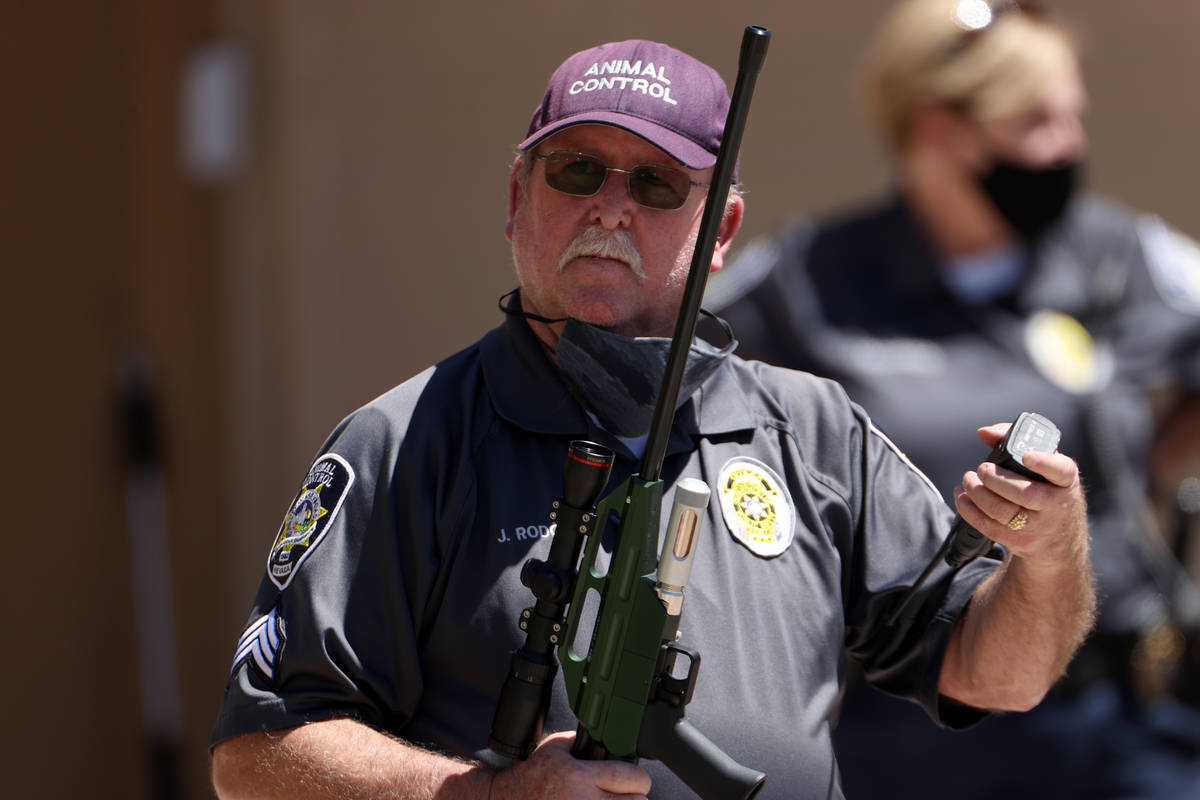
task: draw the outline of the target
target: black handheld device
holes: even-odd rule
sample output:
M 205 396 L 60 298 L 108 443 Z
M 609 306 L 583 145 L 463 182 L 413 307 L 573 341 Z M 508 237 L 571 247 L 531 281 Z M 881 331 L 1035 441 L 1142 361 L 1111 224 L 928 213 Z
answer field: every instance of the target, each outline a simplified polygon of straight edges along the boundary
M 1045 482 L 1042 476 L 1025 466 L 1024 455 L 1031 451 L 1052 453 L 1057 450 L 1061 434 L 1056 425 L 1045 416 L 1032 412 L 1022 412 L 1013 423 L 1001 441 L 994 447 L 985 460 L 1035 481 Z M 951 567 L 957 569 L 989 551 L 993 542 L 957 515 L 952 527 L 942 545 L 913 585 L 906 593 L 896 609 L 886 621 L 890 625 L 895 622 L 938 564 L 943 561 Z

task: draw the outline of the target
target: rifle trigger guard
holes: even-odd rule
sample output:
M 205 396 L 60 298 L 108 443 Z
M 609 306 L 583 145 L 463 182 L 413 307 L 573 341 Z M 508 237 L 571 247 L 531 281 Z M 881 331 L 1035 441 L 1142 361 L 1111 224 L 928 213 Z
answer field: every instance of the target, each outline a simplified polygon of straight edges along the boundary
M 698 651 L 669 640 L 661 645 L 661 663 L 666 665 L 660 676 L 657 697 L 675 707 L 685 706 L 691 701 L 695 688 L 701 657 Z M 688 668 L 685 675 L 677 677 L 672 674 L 676 655 L 681 655 L 688 659 Z

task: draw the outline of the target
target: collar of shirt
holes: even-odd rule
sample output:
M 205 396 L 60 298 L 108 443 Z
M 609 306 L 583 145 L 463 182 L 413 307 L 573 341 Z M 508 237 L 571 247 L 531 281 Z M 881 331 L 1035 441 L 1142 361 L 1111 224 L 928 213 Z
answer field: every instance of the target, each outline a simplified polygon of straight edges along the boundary
M 485 382 L 493 405 L 499 415 L 507 421 L 530 432 L 553 435 L 582 436 L 589 432 L 589 421 L 584 410 L 567 389 L 526 322 L 510 315 L 503 324 L 486 335 L 479 344 Z M 745 398 L 739 376 L 745 362 L 732 354 L 677 413 L 667 451 L 691 450 L 694 446 L 693 438 L 753 429 L 756 425 L 756 418 Z
M 1020 284 L 1026 272 L 1027 260 L 1021 248 L 1015 245 L 1010 245 L 973 255 L 949 259 L 942 264 L 942 276 L 950 290 L 963 302 L 969 305 L 978 305 L 1015 291 Z

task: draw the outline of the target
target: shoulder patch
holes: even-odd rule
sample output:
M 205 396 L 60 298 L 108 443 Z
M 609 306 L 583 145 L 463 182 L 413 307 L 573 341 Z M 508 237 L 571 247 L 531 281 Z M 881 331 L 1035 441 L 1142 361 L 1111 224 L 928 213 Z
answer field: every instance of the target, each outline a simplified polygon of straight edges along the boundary
M 243 633 L 238 642 L 231 670 L 234 673 L 242 663 L 251 662 L 269 679 L 273 679 L 278 656 L 283 647 L 285 639 L 282 623 L 278 615 L 278 609 L 274 608 L 270 612 L 251 623 Z
M 791 498 L 783 482 L 771 468 L 762 462 L 749 457 L 736 457 L 726 462 L 720 472 L 717 492 L 723 517 L 734 539 L 759 556 L 774 557 L 784 552 L 790 545 L 794 536 L 795 513 Z
M 1164 302 L 1173 309 L 1190 314 L 1200 314 L 1200 244 L 1191 238 L 1169 227 L 1160 217 L 1147 215 L 1138 220 L 1138 234 L 1143 246 L 1147 265 L 1155 286 Z
M 267 576 L 281 590 L 287 586 L 303 562 L 321 541 L 337 514 L 355 478 L 353 470 L 342 457 L 331 453 L 319 457 L 311 467 L 298 494 L 285 513 L 281 526 L 268 557 Z

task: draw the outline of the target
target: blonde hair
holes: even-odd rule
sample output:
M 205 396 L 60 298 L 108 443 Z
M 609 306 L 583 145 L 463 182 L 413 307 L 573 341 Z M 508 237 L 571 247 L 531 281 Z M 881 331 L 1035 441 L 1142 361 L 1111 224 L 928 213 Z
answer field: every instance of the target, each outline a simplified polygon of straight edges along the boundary
M 1048 79 L 1079 67 L 1078 37 L 1057 21 L 1016 9 L 999 15 L 984 30 L 969 34 L 954 18 L 964 0 L 900 0 L 885 19 L 866 52 L 860 73 L 865 104 L 875 123 L 892 149 L 898 151 L 906 146 L 913 117 L 923 106 L 944 105 L 984 118 L 1023 111 L 1033 106 Z

